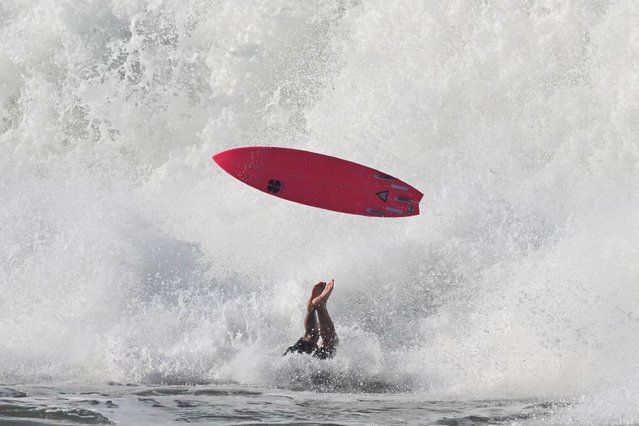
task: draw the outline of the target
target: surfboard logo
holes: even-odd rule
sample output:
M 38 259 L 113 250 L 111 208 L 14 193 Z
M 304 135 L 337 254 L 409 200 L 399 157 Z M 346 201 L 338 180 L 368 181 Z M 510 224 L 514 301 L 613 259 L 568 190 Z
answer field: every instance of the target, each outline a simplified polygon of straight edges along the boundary
M 267 190 L 272 193 L 274 194 L 278 193 L 281 189 L 281 185 L 282 185 L 280 181 L 275 179 L 272 179 L 268 181 Z
M 381 192 L 377 192 L 376 194 L 382 201 L 387 202 L 388 192 L 389 191 L 383 191 Z

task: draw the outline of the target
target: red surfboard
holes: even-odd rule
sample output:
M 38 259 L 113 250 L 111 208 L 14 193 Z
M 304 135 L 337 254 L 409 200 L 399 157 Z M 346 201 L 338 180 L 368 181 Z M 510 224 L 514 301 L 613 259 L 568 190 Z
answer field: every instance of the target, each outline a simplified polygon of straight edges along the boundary
M 276 147 L 241 147 L 220 152 L 212 157 L 215 162 L 228 173 L 242 182 L 268 194 L 291 201 L 311 206 L 339 212 L 376 217 L 401 217 L 419 215 L 419 203 L 423 196 L 420 191 L 400 180 L 380 171 L 355 163 L 334 157 L 302 150 Z

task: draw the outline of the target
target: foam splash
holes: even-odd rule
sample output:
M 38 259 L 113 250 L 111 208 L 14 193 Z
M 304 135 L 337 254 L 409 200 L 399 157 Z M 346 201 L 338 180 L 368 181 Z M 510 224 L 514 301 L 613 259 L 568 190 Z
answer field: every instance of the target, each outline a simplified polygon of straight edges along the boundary
M 639 151 L 636 144 L 636 48 L 631 42 L 639 18 L 628 2 L 557 3 L 542 1 L 503 5 L 360 2 L 254 2 L 249 7 L 226 3 L 37 2 L 29 6 L 6 1 L 0 9 L 2 35 L 0 61 L 1 239 L 0 376 L 4 382 L 109 380 L 176 383 L 224 380 L 290 386 L 300 377 L 325 389 L 358 390 L 356 383 L 368 383 L 368 389 L 422 389 L 437 395 L 518 397 L 606 392 L 621 382 L 632 395 L 638 390 L 622 378 L 635 369 L 639 346 L 631 337 L 639 326 L 635 312 L 639 224 L 636 217 Z M 292 146 L 340 156 L 383 169 L 424 191 L 422 217 L 403 221 L 377 221 L 334 214 L 262 196 L 219 172 L 209 157 L 222 149 L 251 144 Z M 278 356 L 300 335 L 304 301 L 313 282 L 336 278 L 336 290 L 329 305 L 344 344 L 339 357 L 324 364 L 327 375 L 346 378 L 340 383 L 312 376 L 320 366 Z

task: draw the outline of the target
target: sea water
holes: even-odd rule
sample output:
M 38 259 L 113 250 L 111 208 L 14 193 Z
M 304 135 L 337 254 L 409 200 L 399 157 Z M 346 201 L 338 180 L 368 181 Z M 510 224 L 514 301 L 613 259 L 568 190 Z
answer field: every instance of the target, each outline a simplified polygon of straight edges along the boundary
M 633 0 L 407 1 L 365 0 L 187 0 L 1 0 L 0 5 L 0 422 L 57 423 L 289 422 L 479 424 L 483 423 L 598 424 L 639 423 L 639 90 L 639 3 Z M 211 161 L 211 154 L 245 145 L 284 146 L 315 151 L 362 163 L 399 177 L 424 192 L 420 216 L 403 219 L 366 218 L 325 211 L 269 197 L 234 180 Z M 337 357 L 323 362 L 303 355 L 280 356 L 303 332 L 304 305 L 313 284 L 335 278 L 335 288 L 328 305 L 341 341 Z

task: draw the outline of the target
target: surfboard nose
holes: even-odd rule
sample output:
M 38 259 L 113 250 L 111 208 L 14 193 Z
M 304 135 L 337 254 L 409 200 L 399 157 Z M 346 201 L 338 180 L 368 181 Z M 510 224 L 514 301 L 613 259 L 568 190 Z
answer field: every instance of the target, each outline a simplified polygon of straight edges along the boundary
M 228 173 L 233 174 L 233 170 L 239 162 L 237 159 L 237 155 L 233 155 L 234 150 L 227 150 L 218 153 L 212 156 L 213 161 L 224 170 Z
M 223 151 L 212 156 L 212 159 L 221 169 L 235 177 L 237 177 L 237 170 L 235 170 L 237 166 L 237 161 L 233 161 L 232 156 L 228 154 L 228 151 Z
M 221 167 L 224 168 L 225 161 L 225 157 L 226 158 L 228 157 L 224 155 L 225 153 L 225 151 L 223 151 L 212 156 L 213 161 Z

